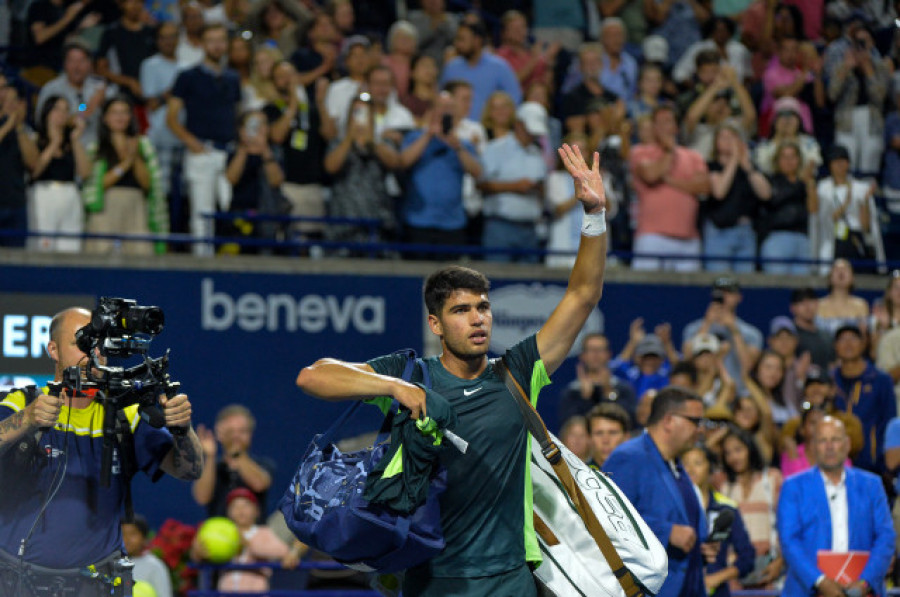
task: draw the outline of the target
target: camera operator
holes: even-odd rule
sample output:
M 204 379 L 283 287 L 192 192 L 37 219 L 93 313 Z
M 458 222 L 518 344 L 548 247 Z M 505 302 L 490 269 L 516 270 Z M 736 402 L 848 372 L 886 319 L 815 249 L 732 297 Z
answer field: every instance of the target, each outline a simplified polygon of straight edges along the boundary
M 24 390 L 11 392 L 0 403 L 0 551 L 0 594 L 27 597 L 34 595 L 57 595 L 68 597 L 130 596 L 130 562 L 122 559 L 123 540 L 119 524 L 130 481 L 128 470 L 141 470 L 155 480 L 165 472 L 184 481 L 199 478 L 204 456 L 197 436 L 191 426 L 191 405 L 185 394 L 158 397 L 167 429 L 155 429 L 140 419 L 135 405 L 117 412 L 126 418 L 132 433 L 123 433 L 112 454 L 109 488 L 99 482 L 104 439 L 104 405 L 90 389 L 75 396 L 69 388 L 52 397 L 47 387 L 36 391 Z M 76 346 L 76 332 L 92 320 L 90 311 L 72 307 L 56 315 L 51 322 L 47 353 L 55 362 L 55 382 L 62 382 L 69 367 L 77 367 L 86 376 L 89 357 Z

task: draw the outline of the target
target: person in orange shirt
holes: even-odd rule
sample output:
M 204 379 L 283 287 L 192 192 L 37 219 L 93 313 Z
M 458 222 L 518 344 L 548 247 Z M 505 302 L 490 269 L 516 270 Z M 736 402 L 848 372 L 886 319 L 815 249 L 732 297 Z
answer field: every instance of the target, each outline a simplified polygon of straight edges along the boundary
M 638 201 L 637 227 L 633 251 L 636 255 L 632 261 L 632 269 L 640 270 L 696 271 L 700 269 L 701 244 L 697 221 L 700 198 L 709 193 L 710 185 L 708 169 L 704 158 L 697 152 L 677 144 L 678 121 L 675 106 L 662 103 L 652 111 L 652 121 L 654 132 L 653 142 L 636 146 L 631 151 L 630 164 Z

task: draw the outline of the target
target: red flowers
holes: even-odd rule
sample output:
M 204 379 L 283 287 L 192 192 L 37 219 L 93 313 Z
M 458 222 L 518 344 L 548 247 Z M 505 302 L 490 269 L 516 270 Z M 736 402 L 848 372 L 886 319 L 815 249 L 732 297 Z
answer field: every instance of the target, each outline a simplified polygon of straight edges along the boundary
M 184 524 L 174 519 L 167 519 L 153 538 L 149 546 L 152 552 L 164 562 L 170 571 L 174 593 L 181 595 L 186 595 L 187 591 L 194 588 L 197 572 L 187 566 L 189 559 L 189 551 L 196 533 L 196 527 Z

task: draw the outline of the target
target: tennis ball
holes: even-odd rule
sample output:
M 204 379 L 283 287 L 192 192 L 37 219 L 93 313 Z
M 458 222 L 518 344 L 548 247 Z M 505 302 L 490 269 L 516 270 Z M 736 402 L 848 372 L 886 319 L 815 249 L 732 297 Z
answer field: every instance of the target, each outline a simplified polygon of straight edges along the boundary
M 226 517 L 213 517 L 205 521 L 198 531 L 198 539 L 206 550 L 208 561 L 218 564 L 227 563 L 241 552 L 241 535 L 235 523 Z
M 132 597 L 157 597 L 157 593 L 153 587 L 153 586 L 146 582 L 142 581 L 135 581 L 132 590 Z

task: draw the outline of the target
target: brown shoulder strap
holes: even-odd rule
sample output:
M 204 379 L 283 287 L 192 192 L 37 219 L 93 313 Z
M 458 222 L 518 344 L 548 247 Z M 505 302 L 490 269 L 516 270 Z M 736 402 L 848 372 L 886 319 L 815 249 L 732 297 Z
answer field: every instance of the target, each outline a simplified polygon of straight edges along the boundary
M 600 549 L 625 593 L 626 597 L 643 597 L 643 592 L 633 575 L 625 566 L 622 560 L 574 479 L 568 466 L 562 458 L 560 450 L 551 437 L 544 423 L 521 386 L 511 373 L 504 360 L 501 356 L 495 363 L 498 372 L 502 375 L 507 388 L 515 399 L 527 427 L 534 438 L 539 442 L 543 454 L 551 464 L 557 476 L 574 504 L 586 527 Z

